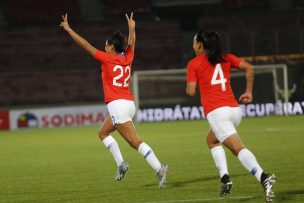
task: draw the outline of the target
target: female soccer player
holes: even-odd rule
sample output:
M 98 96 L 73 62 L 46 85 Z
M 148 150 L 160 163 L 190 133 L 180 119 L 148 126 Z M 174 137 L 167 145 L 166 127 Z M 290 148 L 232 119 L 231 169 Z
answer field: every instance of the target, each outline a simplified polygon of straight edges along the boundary
M 133 18 L 133 13 L 131 13 L 130 18 L 126 13 L 126 17 L 129 29 L 129 37 L 127 42 L 126 38 L 120 31 L 115 31 L 106 41 L 105 48 L 105 52 L 98 50 L 89 43 L 70 28 L 68 21 L 67 14 L 62 17 L 62 21 L 60 25 L 71 37 L 77 44 L 102 64 L 102 77 L 105 100 L 109 113 L 99 131 L 99 137 L 112 154 L 117 164 L 117 174 L 115 178 L 116 181 L 121 181 L 124 177 L 128 169 L 128 164 L 124 161 L 117 142 L 111 135 L 113 131 L 117 130 L 124 139 L 145 158 L 148 163 L 157 173 L 160 188 L 164 187 L 168 166 L 164 164 L 161 164 L 150 147 L 139 139 L 132 121 L 135 114 L 135 109 L 134 98 L 130 89 L 129 89 L 131 70 L 131 65 L 134 57 L 135 39 L 135 22 Z
M 232 182 L 228 173 L 226 157 L 225 153 L 220 143 L 226 146 L 235 155 L 236 155 L 244 167 L 261 182 L 264 189 L 266 202 L 271 202 L 274 196 L 272 187 L 275 182 L 275 174 L 265 174 L 252 153 L 245 147 L 237 133 L 236 128 L 240 124 L 242 116 L 241 110 L 235 98 L 230 85 L 230 71 L 232 67 L 246 73 L 247 86 L 245 93 L 240 96 L 239 101 L 246 104 L 252 102 L 253 76 L 253 67 L 248 63 L 231 54 L 222 54 L 220 38 L 218 33 L 211 31 L 201 30 L 195 36 L 193 42 L 193 48 L 197 56 L 188 63 L 187 70 L 187 87 L 186 91 L 188 95 L 193 96 L 196 92 L 197 85 L 199 85 L 202 105 L 209 124 L 211 128 L 207 136 L 207 143 L 211 151 L 216 166 L 220 173 L 221 183 L 219 195 L 222 196 L 229 194 L 232 187 Z

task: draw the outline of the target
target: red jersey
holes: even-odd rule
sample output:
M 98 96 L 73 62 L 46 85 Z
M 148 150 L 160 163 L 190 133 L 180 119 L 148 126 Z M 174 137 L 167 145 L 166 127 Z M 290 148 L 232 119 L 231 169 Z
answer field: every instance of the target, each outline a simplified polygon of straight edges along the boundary
M 104 98 L 105 104 L 115 100 L 122 99 L 130 100 L 134 101 L 134 96 L 129 88 L 131 72 L 131 65 L 134 57 L 134 53 L 131 47 L 128 47 L 124 54 L 108 54 L 102 51 L 97 50 L 95 54 L 95 58 L 102 63 L 102 72 L 101 77 L 102 77 L 104 93 L 105 99 Z
M 233 107 L 237 107 L 238 103 L 233 94 L 230 83 L 230 72 L 232 67 L 238 69 L 241 59 L 231 54 L 225 54 L 224 57 L 225 61 L 214 65 L 211 65 L 209 62 L 206 54 L 202 54 L 192 59 L 188 64 L 187 69 L 187 82 L 194 82 L 199 84 L 200 91 L 201 103 L 203 107 L 205 115 L 214 110 L 221 107 L 228 106 Z

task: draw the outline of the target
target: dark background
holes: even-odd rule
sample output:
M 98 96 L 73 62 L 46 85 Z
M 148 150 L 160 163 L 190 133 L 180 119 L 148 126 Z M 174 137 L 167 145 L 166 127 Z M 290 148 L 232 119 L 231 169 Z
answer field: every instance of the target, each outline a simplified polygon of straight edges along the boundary
M 254 65 L 282 63 L 288 64 L 289 82 L 290 89 L 295 83 L 298 87 L 289 100 L 294 101 L 304 100 L 304 94 L 304 0 L 265 0 L 261 1 L 251 0 L 96 0 L 0 0 L 0 108 L 12 108 L 28 106 L 85 104 L 92 103 L 102 103 L 103 95 L 100 77 L 100 65 L 73 42 L 71 38 L 59 27 L 62 14 L 68 13 L 70 26 L 78 33 L 99 49 L 103 49 L 106 37 L 115 30 L 119 29 L 127 35 L 127 26 L 124 14 L 133 11 L 136 22 L 137 38 L 133 70 L 174 69 L 180 69 L 185 68 L 187 63 L 194 55 L 192 48 L 192 42 L 195 32 L 202 28 L 208 28 L 219 32 L 222 37 L 224 50 L 244 58 Z M 265 87 L 272 85 L 272 77 L 268 75 L 261 75 L 256 77 L 254 97 L 254 102 L 272 102 L 274 98 L 270 87 L 265 93 Z M 141 94 L 142 99 L 155 94 L 160 87 L 147 83 Z M 244 89 L 245 81 L 241 78 L 237 83 L 232 80 L 232 85 L 238 95 Z M 162 88 L 163 94 L 172 94 L 172 89 L 185 89 L 177 85 L 167 89 L 164 84 Z

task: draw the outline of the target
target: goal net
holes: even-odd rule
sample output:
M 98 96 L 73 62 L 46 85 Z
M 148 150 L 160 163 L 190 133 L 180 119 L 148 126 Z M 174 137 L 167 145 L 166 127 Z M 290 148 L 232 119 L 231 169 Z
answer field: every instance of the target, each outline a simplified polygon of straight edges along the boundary
M 158 70 L 138 71 L 134 71 L 132 83 L 137 110 L 148 109 L 162 109 L 179 106 L 184 107 L 200 106 L 200 98 L 198 93 L 193 97 L 187 96 L 185 92 L 186 88 L 186 69 L 171 69 L 167 70 Z M 253 94 L 253 104 L 249 105 L 260 104 L 268 105 L 268 109 L 271 112 L 266 112 L 267 115 L 275 113 L 276 103 L 288 103 L 289 93 L 288 87 L 287 64 L 272 64 L 270 65 L 255 65 L 254 70 L 255 78 Z M 246 85 L 245 73 L 238 71 L 231 71 L 231 85 L 236 98 L 238 98 L 245 91 Z M 246 108 L 246 106 L 241 106 L 242 108 Z M 247 108 L 253 108 L 251 105 Z

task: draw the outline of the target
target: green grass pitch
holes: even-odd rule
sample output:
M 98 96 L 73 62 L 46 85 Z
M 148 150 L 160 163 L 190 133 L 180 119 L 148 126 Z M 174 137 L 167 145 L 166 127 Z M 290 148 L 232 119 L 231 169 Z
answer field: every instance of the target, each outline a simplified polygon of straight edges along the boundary
M 119 143 L 124 158 L 130 165 L 128 173 L 122 182 L 114 182 L 116 171 L 116 165 L 111 155 L 98 138 L 97 133 L 99 126 L 52 129 L 33 129 L 8 132 L 0 132 L 0 203 L 35 202 L 77 202 L 90 203 L 94 202 L 107 203 L 122 203 L 126 202 L 137 203 L 221 202 L 263 202 L 263 189 L 252 175 L 243 168 L 236 158 L 226 149 L 229 169 L 234 185 L 231 195 L 224 199 L 218 197 L 219 178 L 205 140 L 208 127 L 206 120 L 189 121 L 137 124 L 136 127 L 141 138 L 150 145 L 160 160 L 169 165 L 168 183 L 165 189 L 158 189 L 158 184 L 154 172 L 148 165 L 142 156 L 132 149 L 128 145 L 117 133 L 113 135 Z M 274 188 L 276 195 L 275 202 L 304 202 L 304 116 L 249 118 L 243 120 L 238 131 L 244 143 L 256 156 L 263 169 L 276 174 L 277 182 Z

